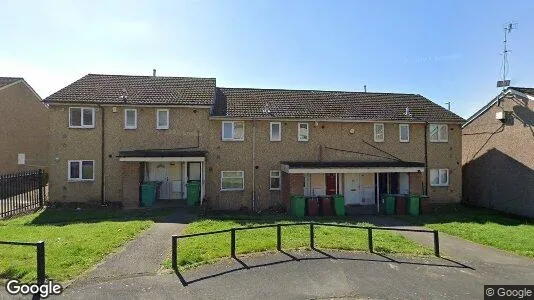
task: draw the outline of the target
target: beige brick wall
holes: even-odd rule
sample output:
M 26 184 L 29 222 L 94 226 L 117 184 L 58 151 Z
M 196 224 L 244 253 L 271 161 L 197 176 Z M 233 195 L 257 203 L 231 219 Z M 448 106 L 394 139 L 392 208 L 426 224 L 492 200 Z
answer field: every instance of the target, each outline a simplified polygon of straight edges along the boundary
M 135 208 L 139 207 L 139 180 L 140 164 L 137 162 L 121 162 L 121 173 L 123 196 L 122 203 L 125 208 Z
M 269 120 L 256 121 L 256 138 L 255 164 L 252 163 L 252 151 L 253 121 L 245 121 L 245 142 L 221 142 L 221 120 L 209 119 L 209 109 L 170 108 L 170 130 L 156 130 L 156 107 L 138 107 L 138 128 L 134 130 L 124 130 L 124 107 L 119 107 L 115 114 L 109 106 L 97 108 L 95 129 L 68 129 L 68 106 L 53 106 L 51 110 L 51 139 L 50 164 L 52 184 L 50 190 L 51 199 L 58 201 L 100 201 L 101 143 L 101 123 L 103 110 L 105 115 L 105 200 L 110 201 L 124 201 L 121 164 L 116 156 L 120 150 L 194 147 L 198 142 L 201 148 L 208 151 L 206 158 L 206 195 L 213 209 L 237 209 L 252 206 L 252 174 L 255 169 L 257 209 L 264 209 L 272 205 L 288 203 L 286 188 L 298 186 L 294 180 L 304 180 L 302 176 L 287 181 L 286 174 L 282 173 L 282 191 L 269 191 L 269 170 L 280 170 L 280 161 L 339 160 L 384 161 L 389 159 L 328 149 L 327 147 L 363 152 L 379 156 L 387 156 L 362 141 L 367 142 L 405 161 L 424 162 L 424 146 L 425 124 L 410 124 L 410 143 L 399 143 L 398 123 L 385 123 L 385 143 L 373 142 L 373 123 L 329 122 L 309 122 L 310 138 L 308 142 L 297 142 L 297 121 L 282 121 L 282 142 L 271 142 Z M 433 201 L 459 201 L 461 194 L 461 173 L 460 169 L 461 141 L 459 126 L 450 124 L 449 143 L 429 144 L 429 167 L 451 168 L 451 186 L 447 188 L 429 188 L 429 195 Z M 96 161 L 94 182 L 70 182 L 66 180 L 68 159 L 92 159 Z M 237 171 L 245 171 L 245 191 L 220 191 L 220 171 Z
M 19 83 L 0 90 L 0 173 L 5 173 L 40 168 L 46 169 L 48 162 L 47 158 L 49 145 L 48 136 L 49 129 L 48 124 L 48 110 L 28 87 L 23 83 Z M 18 153 L 25 153 L 27 165 L 17 165 Z
M 464 176 L 464 198 L 467 202 L 488 207 L 515 214 L 534 217 L 534 156 L 533 152 L 534 146 L 534 101 L 519 97 L 515 98 L 507 97 L 501 101 L 501 109 L 495 104 L 463 129 L 463 155 L 462 159 Z M 505 124 L 495 118 L 495 113 L 506 110 L 507 120 Z

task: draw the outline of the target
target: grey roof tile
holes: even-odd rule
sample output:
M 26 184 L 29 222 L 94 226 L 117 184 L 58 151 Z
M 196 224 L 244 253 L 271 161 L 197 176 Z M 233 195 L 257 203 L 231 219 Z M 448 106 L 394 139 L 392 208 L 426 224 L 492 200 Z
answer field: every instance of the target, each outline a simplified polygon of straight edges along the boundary
M 18 81 L 23 80 L 23 78 L 15 77 L 0 77 L 0 88 L 1 88 L 8 85 Z
M 46 98 L 43 102 L 52 103 L 123 104 L 135 104 L 140 105 L 144 104 L 171 105 L 212 105 L 215 91 L 215 78 L 209 78 L 142 76 L 110 75 L 94 74 L 89 74 Z

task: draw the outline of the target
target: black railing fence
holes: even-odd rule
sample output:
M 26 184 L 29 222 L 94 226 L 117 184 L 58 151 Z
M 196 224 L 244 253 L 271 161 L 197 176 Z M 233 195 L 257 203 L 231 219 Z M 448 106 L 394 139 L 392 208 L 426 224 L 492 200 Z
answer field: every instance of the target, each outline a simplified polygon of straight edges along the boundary
M 47 175 L 43 170 L 39 169 L 38 170 L 24 171 L 16 173 L 6 174 L 0 174 L 0 218 L 4 218 L 42 207 L 46 198 L 46 193 Z
M 0 241 L 0 245 L 24 246 L 31 246 L 35 247 L 36 251 L 36 266 L 37 284 L 42 285 L 45 283 L 46 276 L 45 267 L 45 245 L 44 241 L 34 242 L 26 242 L 4 241 Z
M 251 230 L 263 228 L 271 228 L 276 227 L 277 237 L 277 250 L 282 251 L 282 227 L 309 225 L 309 244 L 311 249 L 315 249 L 315 227 L 320 226 L 324 226 L 350 228 L 366 230 L 368 237 L 368 248 L 371 253 L 374 253 L 373 238 L 373 231 L 379 230 L 386 231 L 417 232 L 426 233 L 430 233 L 433 235 L 434 245 L 434 255 L 440 258 L 439 241 L 439 234 L 437 230 L 412 229 L 385 227 L 376 227 L 343 224 L 321 223 L 313 222 L 301 222 L 297 223 L 277 224 L 267 225 L 263 225 L 247 227 L 240 227 L 223 230 L 209 232 L 181 235 L 172 235 L 172 266 L 175 271 L 178 272 L 178 239 L 183 239 L 188 238 L 215 234 L 230 233 L 230 255 L 232 258 L 236 258 L 236 231 Z

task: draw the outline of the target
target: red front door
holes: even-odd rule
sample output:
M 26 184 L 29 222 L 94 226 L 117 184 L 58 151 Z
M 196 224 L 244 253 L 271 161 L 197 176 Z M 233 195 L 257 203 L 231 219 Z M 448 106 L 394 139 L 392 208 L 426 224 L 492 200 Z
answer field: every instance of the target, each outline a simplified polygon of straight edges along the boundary
M 327 175 L 326 173 L 326 194 L 328 195 L 332 195 L 336 194 L 336 174 L 332 173 L 328 173 Z

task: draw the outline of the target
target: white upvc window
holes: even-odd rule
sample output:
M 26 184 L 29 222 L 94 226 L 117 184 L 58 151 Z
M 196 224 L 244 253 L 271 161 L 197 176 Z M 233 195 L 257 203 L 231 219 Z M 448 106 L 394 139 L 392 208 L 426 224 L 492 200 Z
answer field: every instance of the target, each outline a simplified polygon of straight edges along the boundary
M 449 186 L 449 169 L 430 169 L 429 176 L 430 174 L 430 185 L 433 186 Z
M 399 141 L 402 142 L 409 142 L 409 135 L 410 137 L 409 128 L 409 124 L 399 124 Z
M 157 124 L 156 129 L 169 129 L 169 110 L 167 109 L 157 109 L 156 114 Z
M 271 170 L 270 173 L 270 190 L 280 190 L 281 188 L 281 171 L 277 170 Z
M 136 129 L 137 127 L 137 109 L 125 109 L 124 112 L 124 128 L 127 129 Z
M 244 171 L 221 171 L 221 191 L 240 191 L 244 190 Z
M 281 122 L 270 122 L 270 141 L 281 141 Z
M 384 128 L 384 124 L 382 123 L 375 123 L 374 126 L 374 141 L 377 142 L 384 142 L 385 137 Z
M 222 140 L 225 141 L 244 141 L 244 122 L 242 121 L 223 121 L 222 124 Z
M 429 130 L 430 142 L 448 142 L 448 125 L 446 124 L 429 124 Z
M 68 160 L 68 181 L 94 181 L 94 160 Z
M 307 123 L 298 123 L 298 141 L 308 141 L 309 139 L 309 124 Z
M 95 128 L 95 108 L 79 107 L 69 107 L 69 128 Z

